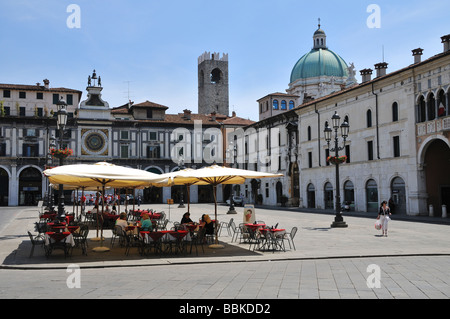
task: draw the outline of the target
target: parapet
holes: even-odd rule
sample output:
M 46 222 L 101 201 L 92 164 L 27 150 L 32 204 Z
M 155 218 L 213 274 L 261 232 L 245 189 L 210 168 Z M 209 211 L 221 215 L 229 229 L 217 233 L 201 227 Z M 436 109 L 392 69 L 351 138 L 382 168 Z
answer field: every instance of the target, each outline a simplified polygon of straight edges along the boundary
M 224 61 L 228 61 L 228 54 L 224 53 L 223 53 L 221 58 L 220 53 L 216 52 L 213 52 L 211 55 L 211 52 L 207 52 L 205 51 L 198 59 L 198 64 L 200 64 L 205 61 L 209 60 Z

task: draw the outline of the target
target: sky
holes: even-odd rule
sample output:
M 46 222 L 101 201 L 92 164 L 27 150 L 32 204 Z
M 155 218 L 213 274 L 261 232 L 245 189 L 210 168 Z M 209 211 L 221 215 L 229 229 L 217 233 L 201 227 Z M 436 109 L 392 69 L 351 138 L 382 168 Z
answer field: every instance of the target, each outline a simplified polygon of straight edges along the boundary
M 83 91 L 82 101 L 86 98 L 87 77 L 95 70 L 102 79 L 102 98 L 112 107 L 123 105 L 130 99 L 138 104 L 147 100 L 170 107 L 168 113 L 178 113 L 188 109 L 196 113 L 198 104 L 197 59 L 205 51 L 229 54 L 229 84 L 230 116 L 233 109 L 240 117 L 258 120 L 258 99 L 275 92 L 284 92 L 288 87 L 292 69 L 298 60 L 312 49 L 312 37 L 321 18 L 321 28 L 327 33 L 327 46 L 349 63 L 354 62 L 359 82 L 359 70 L 372 67 L 383 60 L 388 63 L 388 73 L 413 64 L 411 49 L 424 48 L 422 60 L 442 52 L 443 48 L 440 37 L 450 33 L 450 1 L 422 0 L 401 1 L 389 0 L 312 1 L 294 0 L 224 0 L 220 1 L 202 0 L 51 0 L 45 1 L 27 0 L 0 0 L 0 83 L 33 85 L 48 78 L 52 87 L 64 87 Z

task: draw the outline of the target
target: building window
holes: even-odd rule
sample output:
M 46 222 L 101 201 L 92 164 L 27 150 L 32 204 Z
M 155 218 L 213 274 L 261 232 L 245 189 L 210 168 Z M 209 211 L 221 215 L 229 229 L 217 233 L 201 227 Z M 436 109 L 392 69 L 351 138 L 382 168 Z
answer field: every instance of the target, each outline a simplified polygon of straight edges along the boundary
M 294 108 L 295 108 L 294 100 L 293 102 L 292 99 L 289 103 L 289 108 L 290 110 Z
M 120 139 L 123 140 L 129 140 L 129 131 L 120 131 Z
M 26 108 L 24 107 L 20 107 L 19 110 L 19 116 L 26 116 Z
M 151 119 L 152 117 L 153 119 L 153 114 L 152 109 L 147 109 L 147 118 Z
M 23 131 L 23 135 L 26 137 L 38 137 L 39 135 L 39 130 L 35 129 L 24 129 Z
M 308 152 L 308 167 L 311 168 L 312 168 L 312 152 Z
M 287 109 L 287 105 L 285 100 L 282 100 L 281 103 L 281 108 L 282 110 L 286 110 Z
M 157 139 L 157 133 L 155 132 L 149 132 L 149 139 L 152 141 L 156 141 Z
M 398 103 L 396 102 L 394 102 L 392 106 L 392 114 L 393 122 L 397 122 L 398 120 Z
M 39 149 L 39 145 L 37 144 L 25 144 L 25 143 L 23 144 L 22 155 L 24 157 L 39 157 L 38 151 Z
M 42 100 L 43 98 L 43 93 L 41 92 L 37 92 L 36 95 L 36 99 Z
M 418 122 L 425 122 L 426 120 L 426 105 L 425 100 L 423 95 L 421 95 L 419 99 L 418 107 L 419 109 L 418 113 L 419 117 Z
M 0 156 L 6 156 L 6 143 L 0 143 Z
M 399 136 L 394 136 L 393 139 L 393 149 L 394 157 L 400 157 L 400 143 Z
M 274 110 L 278 110 L 279 108 L 279 104 L 278 100 L 273 100 L 273 108 Z
M 26 92 L 19 92 L 19 98 L 22 99 L 26 99 Z
M 373 160 L 373 141 L 368 141 L 367 144 L 368 156 L 368 160 Z
M 59 100 L 59 94 L 53 94 L 53 104 L 56 104 L 54 105 L 58 104 Z
M 160 158 L 160 147 L 158 146 L 147 146 L 147 158 L 151 158 L 155 159 Z
M 67 94 L 67 105 L 73 105 L 73 94 Z
M 346 145 L 345 148 L 345 154 L 347 157 L 346 163 L 350 163 L 350 145 Z
M 10 107 L 6 106 L 4 108 L 5 116 L 10 116 Z
M 10 90 L 3 90 L 3 97 L 5 98 L 9 98 L 11 97 L 11 93 Z
M 311 134 L 311 128 L 312 127 L 308 126 L 307 131 L 307 135 L 308 141 L 311 141 L 311 137 L 312 139 Z
M 369 109 L 366 114 L 366 120 L 367 126 L 368 128 L 372 127 L 372 111 Z
M 128 158 L 129 156 L 129 149 L 128 145 L 121 145 L 120 148 L 120 157 L 123 158 Z

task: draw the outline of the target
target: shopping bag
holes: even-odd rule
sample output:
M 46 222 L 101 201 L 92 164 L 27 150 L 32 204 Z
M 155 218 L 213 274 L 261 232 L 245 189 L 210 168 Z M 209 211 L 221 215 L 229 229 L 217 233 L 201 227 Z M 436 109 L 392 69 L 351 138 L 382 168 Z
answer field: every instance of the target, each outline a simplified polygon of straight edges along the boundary
M 381 222 L 378 218 L 375 223 L 375 229 L 380 230 L 381 230 L 382 226 Z

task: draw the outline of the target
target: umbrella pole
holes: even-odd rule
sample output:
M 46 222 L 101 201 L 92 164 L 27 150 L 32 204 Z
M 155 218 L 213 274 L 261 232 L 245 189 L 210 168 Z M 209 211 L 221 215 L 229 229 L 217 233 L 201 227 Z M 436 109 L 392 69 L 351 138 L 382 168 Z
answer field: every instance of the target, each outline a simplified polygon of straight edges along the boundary
M 111 250 L 107 247 L 104 247 L 103 244 L 103 225 L 104 207 L 104 203 L 105 187 L 105 183 L 102 183 L 102 193 L 103 191 L 102 198 L 102 220 L 101 231 L 100 242 L 100 246 L 98 247 L 93 248 L 93 251 L 98 252 L 105 252 Z
M 188 213 L 190 213 L 190 184 L 188 184 L 187 186 L 187 190 L 188 200 L 187 198 L 188 202 Z
M 209 248 L 213 248 L 217 249 L 220 248 L 224 248 L 224 246 L 218 243 L 218 234 L 217 229 L 218 225 L 217 214 L 217 204 L 216 191 L 217 185 L 215 184 L 213 184 L 213 191 L 215 206 L 215 223 L 214 227 L 215 237 L 215 244 L 210 245 Z

